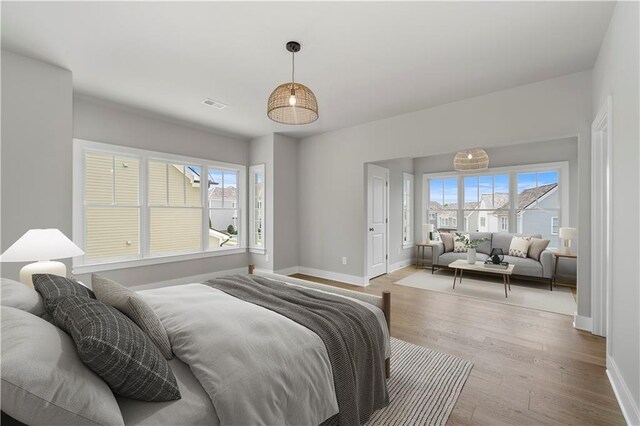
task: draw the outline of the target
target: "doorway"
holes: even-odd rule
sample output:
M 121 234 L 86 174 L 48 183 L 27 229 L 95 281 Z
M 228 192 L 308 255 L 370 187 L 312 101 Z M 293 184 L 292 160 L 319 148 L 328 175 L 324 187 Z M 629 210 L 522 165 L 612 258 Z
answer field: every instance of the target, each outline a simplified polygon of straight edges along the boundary
M 372 278 L 388 273 L 388 192 L 389 170 L 385 168 L 368 163 L 367 168 L 367 252 L 368 278 Z

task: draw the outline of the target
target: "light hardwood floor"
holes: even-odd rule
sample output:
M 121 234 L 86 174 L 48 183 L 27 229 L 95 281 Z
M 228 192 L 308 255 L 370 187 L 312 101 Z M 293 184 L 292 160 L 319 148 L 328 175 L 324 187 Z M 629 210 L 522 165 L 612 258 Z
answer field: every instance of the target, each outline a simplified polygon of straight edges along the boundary
M 380 294 L 384 289 L 392 292 L 392 318 L 391 335 L 397 338 L 464 358 L 473 362 L 474 366 L 448 422 L 449 425 L 587 425 L 625 424 L 624 420 L 605 372 L 605 339 L 573 328 L 572 317 L 392 284 L 415 272 L 415 267 L 408 267 L 372 280 L 368 287 L 359 287 L 299 274 L 293 276 L 373 294 Z

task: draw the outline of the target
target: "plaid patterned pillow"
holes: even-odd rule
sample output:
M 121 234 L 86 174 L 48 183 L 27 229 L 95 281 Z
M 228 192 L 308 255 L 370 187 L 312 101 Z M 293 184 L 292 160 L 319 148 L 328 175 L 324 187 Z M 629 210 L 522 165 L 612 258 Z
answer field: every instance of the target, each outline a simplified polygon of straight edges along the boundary
M 78 296 L 96 299 L 95 295 L 93 291 L 78 282 L 68 278 L 51 274 L 33 274 L 32 279 L 35 289 L 43 298 L 45 307 L 48 313 L 52 315 L 55 310 L 58 298 L 66 296 Z
M 114 393 L 131 398 L 146 401 L 166 401 L 180 399 L 181 395 L 174 375 L 165 359 L 148 337 L 128 318 L 116 309 L 97 300 L 78 296 L 68 296 L 59 298 L 53 315 L 56 325 L 69 333 L 76 345 L 80 359 L 106 382 Z

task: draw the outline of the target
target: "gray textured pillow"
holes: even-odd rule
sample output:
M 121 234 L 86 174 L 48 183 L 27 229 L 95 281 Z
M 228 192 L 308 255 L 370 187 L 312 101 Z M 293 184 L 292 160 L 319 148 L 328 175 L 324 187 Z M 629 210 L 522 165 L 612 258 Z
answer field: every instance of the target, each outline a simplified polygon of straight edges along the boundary
M 454 238 L 453 234 L 447 233 L 440 233 L 440 237 L 444 245 L 444 251 L 447 252 L 452 252 L 454 249 Z
M 121 312 L 95 299 L 77 296 L 59 297 L 53 316 L 56 325 L 69 333 L 75 342 L 80 359 L 106 382 L 115 394 L 146 401 L 166 401 L 180 399 L 180 394 L 176 379 L 167 362 L 155 346 L 135 324 Z
M 17 281 L 5 278 L 0 278 L 1 305 L 16 308 L 33 314 L 40 317 L 46 314 L 46 312 L 42 297 L 35 289 L 27 286 Z
M 540 261 L 539 260 L 542 252 L 546 249 L 550 242 L 550 240 L 541 239 L 537 238 L 531 238 L 527 256 L 530 258 Z
M 110 306 L 114 307 L 126 315 L 138 325 L 143 332 L 147 335 L 160 351 L 166 359 L 172 359 L 172 350 L 166 330 L 157 315 L 141 296 L 127 288 L 116 282 L 94 274 L 92 276 L 92 287 L 97 299 Z
M 1 308 L 1 353 L 2 383 L 1 389 L 2 411 L 24 424 L 45 425 L 124 425 L 123 419 L 113 394 L 105 382 L 80 361 L 73 340 L 63 331 L 46 321 L 22 310 L 4 306 Z
M 74 295 L 96 299 L 93 291 L 76 281 L 65 277 L 51 274 L 33 274 L 32 279 L 35 290 L 42 295 L 46 309 L 52 316 L 56 307 L 57 301 L 61 297 Z

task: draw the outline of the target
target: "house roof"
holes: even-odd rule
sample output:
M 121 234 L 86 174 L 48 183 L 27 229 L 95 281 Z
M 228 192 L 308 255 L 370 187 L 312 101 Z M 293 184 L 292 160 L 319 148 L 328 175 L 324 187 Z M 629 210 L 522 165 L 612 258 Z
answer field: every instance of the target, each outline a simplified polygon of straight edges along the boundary
M 237 199 L 237 187 L 230 186 L 223 189 L 222 187 L 214 187 L 209 189 L 208 195 L 210 200 L 220 200 L 224 197 L 226 199 L 233 199 L 233 200 Z
M 548 193 L 557 188 L 557 183 L 552 183 L 554 184 L 550 184 L 539 186 L 540 187 L 526 189 L 518 194 L 518 202 L 517 209 L 520 210 L 529 208 L 534 202 Z M 510 203 L 506 203 L 495 211 L 494 214 L 505 214 L 510 208 Z

